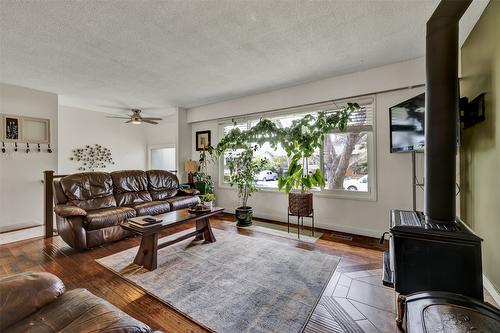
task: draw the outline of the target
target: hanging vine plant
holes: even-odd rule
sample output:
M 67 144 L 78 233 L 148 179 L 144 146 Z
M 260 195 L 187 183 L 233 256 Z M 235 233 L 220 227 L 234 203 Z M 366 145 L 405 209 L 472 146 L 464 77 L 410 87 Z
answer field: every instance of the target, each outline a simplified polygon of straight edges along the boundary
M 317 149 L 322 147 L 326 134 L 335 129 L 344 131 L 351 113 L 361 109 L 358 103 L 349 103 L 339 111 L 331 112 L 319 112 L 315 115 L 309 114 L 292 122 L 291 127 L 281 128 L 269 119 L 262 119 L 254 126 L 246 131 L 242 131 L 238 128 L 233 129 L 223 137 L 215 148 L 210 147 L 208 151 L 221 157 L 226 151 L 246 150 L 250 155 L 267 142 L 274 149 L 278 149 L 278 143 L 285 151 L 290 161 L 287 175 L 279 176 L 279 188 L 287 193 L 294 189 L 299 189 L 303 191 L 307 191 L 316 186 L 322 186 L 325 182 L 321 170 L 317 169 L 313 174 L 309 174 L 307 167 L 307 161 Z
M 99 168 L 105 168 L 109 165 L 114 165 L 115 163 L 112 157 L 111 150 L 108 148 L 98 144 L 93 145 L 87 145 L 83 148 L 78 148 L 73 150 L 73 156 L 69 159 L 80 163 L 78 170 L 83 171 L 93 171 Z
M 237 127 L 233 129 L 222 138 L 216 147 L 209 147 L 208 152 L 220 156 L 226 152 L 230 152 L 227 160 L 230 172 L 229 183 L 238 188 L 238 194 L 240 198 L 245 198 L 240 208 L 247 206 L 247 200 L 251 193 L 257 191 L 254 181 L 255 175 L 260 171 L 259 166 L 255 165 L 253 156 L 254 152 L 265 144 L 269 144 L 275 151 L 280 144 L 290 160 L 287 174 L 278 176 L 278 190 L 288 193 L 296 189 L 302 193 L 309 192 L 311 188 L 325 186 L 325 181 L 322 171 L 318 169 L 310 174 L 308 168 L 308 160 L 324 143 L 325 135 L 335 129 L 345 130 L 351 113 L 361 109 L 358 103 L 348 103 L 345 107 L 340 110 L 332 112 L 320 112 L 306 115 L 300 119 L 293 121 L 290 127 L 281 128 L 269 119 L 262 119 L 254 126 L 248 130 L 242 131 Z M 312 210 L 312 196 L 310 205 Z

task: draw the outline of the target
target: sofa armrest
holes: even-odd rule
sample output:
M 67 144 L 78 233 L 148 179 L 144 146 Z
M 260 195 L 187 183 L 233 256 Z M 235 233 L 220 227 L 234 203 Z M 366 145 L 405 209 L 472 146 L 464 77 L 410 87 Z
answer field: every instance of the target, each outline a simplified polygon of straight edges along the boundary
M 67 217 L 78 216 L 86 216 L 87 212 L 81 208 L 71 205 L 56 205 L 54 208 L 54 212 L 58 215 L 65 218 Z
M 52 274 L 44 272 L 28 272 L 4 277 L 0 279 L 0 331 L 2 331 L 7 327 L 36 311 L 54 300 L 64 293 L 65 287 L 63 283 L 59 278 Z
M 180 188 L 178 191 L 178 196 L 191 196 L 200 195 L 200 191 L 196 189 L 186 189 Z

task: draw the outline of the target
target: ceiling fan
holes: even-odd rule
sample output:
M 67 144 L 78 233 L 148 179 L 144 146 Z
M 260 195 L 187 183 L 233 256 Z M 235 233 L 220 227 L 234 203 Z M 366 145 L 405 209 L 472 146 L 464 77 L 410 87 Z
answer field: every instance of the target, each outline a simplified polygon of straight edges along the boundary
M 140 124 L 143 123 L 155 124 L 158 124 L 157 120 L 158 121 L 163 119 L 161 118 L 147 117 L 143 117 L 140 115 L 142 111 L 141 109 L 130 109 L 131 112 L 132 110 L 132 114 L 126 117 L 120 116 L 107 116 L 107 118 L 125 119 L 129 120 L 124 123 Z

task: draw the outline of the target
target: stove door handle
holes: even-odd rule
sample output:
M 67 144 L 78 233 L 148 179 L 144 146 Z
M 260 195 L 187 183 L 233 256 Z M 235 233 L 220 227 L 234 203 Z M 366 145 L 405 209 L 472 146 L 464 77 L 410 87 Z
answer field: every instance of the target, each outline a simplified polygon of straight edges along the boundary
M 390 233 L 388 232 L 384 232 L 381 237 L 379 241 L 379 244 L 383 244 L 385 239 L 385 235 Z

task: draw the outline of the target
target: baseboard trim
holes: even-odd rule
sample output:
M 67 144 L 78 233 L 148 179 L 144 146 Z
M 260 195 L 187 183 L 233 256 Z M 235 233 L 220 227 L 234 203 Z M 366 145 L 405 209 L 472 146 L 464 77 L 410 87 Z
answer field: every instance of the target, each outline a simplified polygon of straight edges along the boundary
M 0 234 L 12 232 L 36 227 L 43 225 L 42 223 L 36 222 L 27 222 L 25 223 L 21 223 L 12 225 L 0 226 Z
M 498 305 L 500 306 L 500 295 L 498 291 L 488 278 L 483 274 L 483 285 L 484 287 L 489 293 Z
M 342 225 L 334 225 L 316 222 L 315 227 L 331 231 L 335 231 L 364 236 L 376 238 L 380 238 L 382 232 L 376 230 L 356 228 L 354 227 Z M 282 216 L 275 216 L 271 214 L 267 214 L 256 211 L 254 211 L 254 217 L 259 218 L 281 222 L 287 222 L 286 218 Z M 310 225 L 310 219 L 306 218 L 304 220 L 304 225 Z M 296 218 L 290 217 L 292 223 L 296 223 Z

